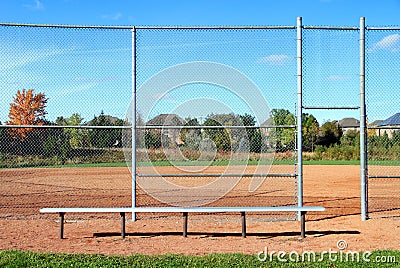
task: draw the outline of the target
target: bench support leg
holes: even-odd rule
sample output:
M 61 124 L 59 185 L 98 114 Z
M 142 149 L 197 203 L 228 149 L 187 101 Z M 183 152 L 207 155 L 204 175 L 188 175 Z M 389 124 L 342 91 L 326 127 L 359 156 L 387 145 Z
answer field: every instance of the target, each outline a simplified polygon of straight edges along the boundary
M 301 211 L 301 223 L 300 221 L 301 227 L 301 238 L 305 238 L 305 219 L 306 211 Z
M 242 228 L 242 237 L 245 238 L 246 238 L 246 221 L 245 212 L 241 212 L 241 216 Z
M 183 212 L 183 237 L 187 237 L 187 233 L 188 217 L 188 212 Z
M 124 239 L 126 235 L 125 230 L 125 225 L 126 221 L 125 212 L 120 212 L 121 220 L 121 235 L 122 239 Z
M 60 220 L 60 224 L 59 235 L 60 239 L 61 239 L 65 238 L 63 237 L 64 233 L 64 218 L 65 212 L 59 212 Z

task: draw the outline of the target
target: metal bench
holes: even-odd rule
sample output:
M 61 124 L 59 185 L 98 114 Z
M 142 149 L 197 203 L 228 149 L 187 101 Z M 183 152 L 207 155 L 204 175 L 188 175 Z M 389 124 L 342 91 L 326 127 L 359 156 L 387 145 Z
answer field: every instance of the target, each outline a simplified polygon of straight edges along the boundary
M 126 213 L 182 213 L 184 218 L 183 225 L 183 236 L 187 238 L 188 213 L 213 213 L 236 212 L 240 212 L 242 224 L 242 237 L 246 237 L 246 223 L 245 212 L 299 212 L 301 216 L 300 222 L 301 230 L 301 238 L 305 238 L 305 216 L 308 211 L 318 212 L 325 211 L 325 207 L 313 206 L 304 206 L 300 207 L 296 206 L 279 206 L 277 207 L 139 207 L 101 208 L 43 208 L 39 211 L 42 213 L 58 213 L 60 217 L 60 223 L 59 236 L 62 240 L 64 236 L 64 217 L 66 213 L 120 213 L 121 217 L 121 235 L 124 239 L 126 234 L 125 229 Z

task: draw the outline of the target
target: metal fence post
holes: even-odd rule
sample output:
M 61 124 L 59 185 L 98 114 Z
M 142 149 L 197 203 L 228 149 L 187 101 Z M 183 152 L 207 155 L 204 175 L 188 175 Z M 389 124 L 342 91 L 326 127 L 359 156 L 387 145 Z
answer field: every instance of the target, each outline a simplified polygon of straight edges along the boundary
M 298 184 L 298 207 L 303 206 L 303 170 L 302 149 L 302 113 L 303 109 L 302 96 L 302 17 L 297 17 L 297 98 L 297 152 Z M 301 213 L 299 212 L 298 216 L 298 220 L 301 220 Z
M 360 163 L 361 197 L 361 220 L 364 221 L 367 219 L 368 206 L 367 193 L 367 178 L 368 174 L 367 151 L 367 140 L 366 123 L 365 84 L 365 17 L 361 17 L 360 20 Z
M 136 30 L 134 26 L 132 29 L 132 100 L 131 104 L 132 114 L 131 113 L 132 121 L 131 143 L 132 145 L 131 159 L 132 185 L 132 208 L 136 208 L 136 89 L 137 91 L 136 84 Z M 132 211 L 132 221 L 136 221 L 136 213 Z

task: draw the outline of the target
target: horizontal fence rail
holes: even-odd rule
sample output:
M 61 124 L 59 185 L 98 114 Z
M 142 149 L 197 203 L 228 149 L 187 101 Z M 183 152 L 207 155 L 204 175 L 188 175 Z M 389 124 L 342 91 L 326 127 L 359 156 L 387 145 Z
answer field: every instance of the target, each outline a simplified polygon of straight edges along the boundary
M 200 173 L 186 174 L 142 174 L 140 173 L 136 175 L 139 177 L 297 177 L 297 174 L 274 174 L 270 173 L 264 174 L 221 174 L 208 173 L 204 173 L 198 174 Z
M 136 129 L 222 129 L 220 128 L 227 129 L 263 129 L 286 128 L 294 128 L 297 126 L 293 125 L 271 126 L 183 126 L 167 126 L 169 125 L 161 126 L 154 126 L 150 125 L 148 126 L 135 126 Z M 74 126 L 68 126 L 46 125 L 0 125 L 0 128 L 30 128 L 45 129 L 50 128 L 61 129 L 66 128 L 87 129 L 132 129 L 132 126 L 82 126 L 78 125 Z

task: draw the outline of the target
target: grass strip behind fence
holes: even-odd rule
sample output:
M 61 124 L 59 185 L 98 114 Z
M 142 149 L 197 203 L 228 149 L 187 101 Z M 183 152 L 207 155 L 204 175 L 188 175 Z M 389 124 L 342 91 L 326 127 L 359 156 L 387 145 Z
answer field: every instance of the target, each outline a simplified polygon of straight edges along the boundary
M 5 168 L 74 168 L 97 167 L 124 167 L 131 166 L 130 163 L 122 162 L 107 162 L 103 163 L 81 163 L 75 164 L 53 165 L 29 165 L 10 167 L 2 167 Z M 138 162 L 136 166 L 172 166 L 176 165 L 181 166 L 208 166 L 209 162 L 205 164 L 200 161 L 188 161 L 176 162 L 172 163 L 168 161 L 155 161 L 151 162 Z M 360 160 L 305 160 L 302 165 L 360 165 Z M 272 163 L 268 161 L 264 162 L 260 161 L 252 160 L 245 162 L 241 161 L 218 160 L 220 161 L 212 161 L 211 166 L 245 165 L 268 165 Z M 376 160 L 371 160 L 367 163 L 372 166 L 400 166 L 400 161 L 394 160 L 384 160 L 380 161 Z M 271 165 L 293 165 L 295 161 L 291 160 L 275 160 Z

